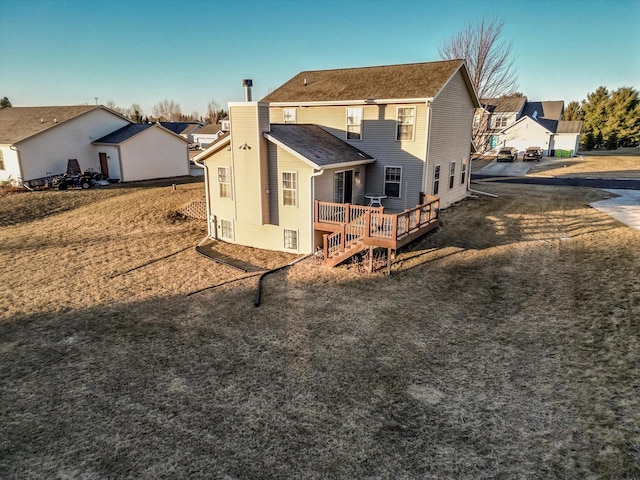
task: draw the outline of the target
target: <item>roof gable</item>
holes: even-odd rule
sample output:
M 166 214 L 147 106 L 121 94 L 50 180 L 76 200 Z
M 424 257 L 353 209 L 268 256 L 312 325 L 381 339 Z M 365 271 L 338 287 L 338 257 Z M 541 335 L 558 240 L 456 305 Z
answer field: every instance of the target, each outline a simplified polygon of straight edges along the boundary
M 425 99 L 435 97 L 445 84 L 464 64 L 464 60 L 449 60 L 445 61 L 395 65 L 301 72 L 261 100 L 269 103 L 289 102 L 363 101 L 369 99 Z
M 373 162 L 374 158 L 331 134 L 317 125 L 305 124 L 272 124 L 270 132 L 264 134 L 268 140 L 284 148 L 316 169 L 328 168 L 342 164 L 367 163 Z
M 92 142 L 94 144 L 120 144 L 152 128 L 157 128 L 185 142 L 189 141 L 178 134 L 171 131 L 159 124 L 149 124 L 147 123 L 141 124 L 132 123 L 125 126 Z
M 561 133 L 566 133 L 579 134 L 582 132 L 583 122 L 581 121 L 559 121 L 557 128 L 556 133 L 560 134 Z
M 543 101 L 541 102 L 527 102 L 523 114 L 535 119 L 543 118 L 543 119 L 559 121 L 561 118 L 564 111 L 564 101 Z
M 549 121 L 545 122 L 545 124 L 539 121 L 537 121 L 527 116 L 523 116 L 523 117 L 511 125 L 503 129 L 500 133 L 504 133 L 511 130 L 517 130 L 521 128 L 525 125 L 531 125 L 535 128 L 543 130 L 547 133 L 551 134 L 556 131 L 557 122 Z
M 11 107 L 0 109 L 0 144 L 14 144 L 41 133 L 94 110 L 101 109 L 120 117 L 125 118 L 117 113 L 103 106 L 79 105 L 81 106 L 56 106 L 34 107 Z

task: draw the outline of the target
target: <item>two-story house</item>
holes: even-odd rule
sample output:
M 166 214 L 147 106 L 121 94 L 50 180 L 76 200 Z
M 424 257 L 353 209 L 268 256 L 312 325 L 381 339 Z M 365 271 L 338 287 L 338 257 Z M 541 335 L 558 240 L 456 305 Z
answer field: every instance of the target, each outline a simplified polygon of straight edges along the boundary
M 481 152 L 495 150 L 501 146 L 499 139 L 500 132 L 507 127 L 515 123 L 522 115 L 527 101 L 526 97 L 499 97 L 501 98 L 483 99 L 481 101 L 482 107 L 476 110 L 474 118 L 474 135 L 477 150 Z
M 301 72 L 258 102 L 252 102 L 249 93 L 244 102 L 229 103 L 230 130 L 193 159 L 206 167 L 205 175 L 210 237 L 253 247 L 312 254 L 319 247 L 323 249 L 326 264 L 334 265 L 367 247 L 378 246 L 394 250 L 429 231 L 438 223 L 438 210 L 464 198 L 468 193 L 469 170 L 469 149 L 474 111 L 479 105 L 463 59 L 427 63 Z

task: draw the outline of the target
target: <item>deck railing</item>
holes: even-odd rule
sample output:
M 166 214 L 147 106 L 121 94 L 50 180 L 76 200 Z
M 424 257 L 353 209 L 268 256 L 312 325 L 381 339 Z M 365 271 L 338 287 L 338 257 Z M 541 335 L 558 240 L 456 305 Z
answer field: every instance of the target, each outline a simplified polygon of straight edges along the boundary
M 427 225 L 431 225 L 438 219 L 439 203 L 439 197 L 425 196 L 424 203 L 397 214 L 383 214 L 383 207 L 371 207 L 315 201 L 315 222 L 322 224 L 335 224 L 340 226 L 333 233 L 324 235 L 324 256 L 325 260 L 336 257 L 355 248 L 356 244 L 365 245 L 376 245 L 396 249 L 403 239 L 408 241 L 420 234 L 420 230 L 426 230 Z M 337 218 L 349 218 L 348 222 L 341 221 Z

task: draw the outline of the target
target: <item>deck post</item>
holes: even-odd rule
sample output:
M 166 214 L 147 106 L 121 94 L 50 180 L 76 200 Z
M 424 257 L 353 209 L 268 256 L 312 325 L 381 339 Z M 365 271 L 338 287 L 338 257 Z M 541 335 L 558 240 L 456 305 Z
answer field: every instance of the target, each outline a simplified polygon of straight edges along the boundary
M 314 200 L 314 221 L 315 223 L 319 223 L 319 202 L 318 200 Z
M 371 211 L 366 211 L 365 218 L 366 222 L 365 223 L 365 233 L 364 238 L 368 238 L 370 237 L 371 227 Z
M 329 249 L 328 248 L 328 238 L 329 234 L 323 234 L 323 258 L 325 262 L 328 260 Z
M 350 216 L 350 204 L 348 203 L 347 202 L 344 206 L 345 210 L 344 219 L 344 223 L 348 223 L 351 221 Z
M 397 235 L 398 221 L 399 215 L 395 215 L 393 216 L 392 227 L 392 238 L 395 242 L 397 239 Z
M 421 224 L 421 205 L 417 205 L 417 211 L 416 228 L 420 228 Z
M 346 223 L 343 223 L 341 227 L 342 229 L 341 233 L 340 248 L 340 252 L 344 252 L 345 251 Z

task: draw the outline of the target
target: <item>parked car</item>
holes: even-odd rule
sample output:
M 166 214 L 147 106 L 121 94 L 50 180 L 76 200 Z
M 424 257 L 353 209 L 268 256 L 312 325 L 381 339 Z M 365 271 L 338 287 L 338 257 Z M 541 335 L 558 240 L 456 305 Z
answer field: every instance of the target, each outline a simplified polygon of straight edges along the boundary
M 496 159 L 499 162 L 505 161 L 512 162 L 516 160 L 518 155 L 518 150 L 514 147 L 507 147 L 499 150 Z
M 531 160 L 540 161 L 542 157 L 542 149 L 539 147 L 527 147 L 523 155 L 523 161 L 527 161 Z

